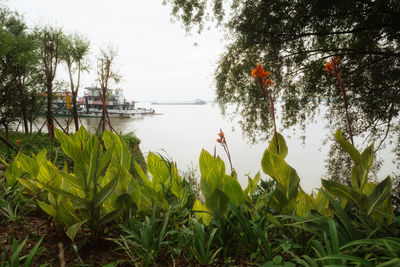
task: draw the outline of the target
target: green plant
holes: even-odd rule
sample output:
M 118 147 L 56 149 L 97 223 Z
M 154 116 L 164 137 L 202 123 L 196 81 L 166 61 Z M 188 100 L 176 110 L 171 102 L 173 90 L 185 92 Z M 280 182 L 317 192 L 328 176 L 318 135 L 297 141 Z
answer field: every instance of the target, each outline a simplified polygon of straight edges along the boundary
M 134 257 L 131 255 L 136 255 L 145 261 L 146 266 L 152 263 L 159 253 L 162 247 L 167 245 L 170 243 L 165 239 L 172 233 L 167 231 L 167 226 L 169 221 L 170 211 L 163 215 L 163 220 L 159 221 L 156 217 L 159 208 L 155 205 L 153 208 L 152 214 L 150 218 L 146 216 L 145 221 L 135 221 L 130 215 L 128 225 L 121 225 L 121 229 L 125 233 L 121 236 L 121 240 L 118 242 L 127 253 L 133 261 Z
M 120 217 L 123 210 L 139 204 L 138 196 L 134 194 L 136 182 L 129 173 L 130 159 L 130 153 L 125 143 L 121 142 L 117 135 L 107 132 L 103 134 L 104 149 L 96 137 L 87 133 L 82 126 L 79 131 L 71 137 L 56 129 L 55 133 L 65 154 L 74 162 L 73 172 L 69 172 L 67 168 L 59 169 L 51 162 L 46 159 L 46 151 L 42 151 L 38 155 L 30 157 L 19 153 L 14 163 L 18 169 L 13 174 L 22 185 L 36 196 L 39 207 L 52 216 L 56 224 L 66 229 L 67 235 L 73 240 L 78 232 L 85 224 L 89 229 L 93 243 L 102 237 L 108 223 Z M 43 194 L 47 195 L 46 201 L 40 200 Z
M 372 215 L 378 220 L 384 220 L 378 216 L 375 211 L 381 210 L 391 214 L 393 213 L 393 208 L 390 202 L 390 197 L 392 189 L 392 181 L 390 177 L 388 177 L 377 184 L 368 181 L 368 172 L 372 164 L 374 151 L 373 144 L 369 146 L 361 153 L 351 144 L 343 138 L 340 128 L 335 135 L 337 141 L 346 153 L 348 153 L 354 163 L 351 174 L 351 186 L 348 186 L 335 181 L 325 180 L 322 179 L 322 184 L 330 193 L 339 198 L 344 199 L 355 205 L 359 211 L 368 216 Z
M 20 266 L 27 267 L 31 266 L 33 260 L 36 255 L 38 254 L 39 250 L 39 246 L 40 246 L 42 242 L 44 237 L 41 238 L 35 245 L 29 253 L 29 254 L 21 256 L 22 249 L 23 249 L 28 239 L 28 237 L 26 237 L 20 244 L 14 239 L 13 238 L 12 245 L 1 254 L 0 255 L 0 266 L 3 267 L 18 267 Z M 10 255 L 9 257 L 6 255 Z
M 32 206 L 32 199 L 30 198 L 23 197 L 21 193 L 23 189 L 16 181 L 10 186 L 7 185 L 4 179 L 0 183 L 0 218 L 3 217 L 6 222 L 14 222 L 18 220 Z
M 190 250 L 196 259 L 200 264 L 212 264 L 220 251 L 221 251 L 222 247 L 217 249 L 214 252 L 212 249 L 214 238 L 218 228 L 212 228 L 212 229 L 208 237 L 208 242 L 206 239 L 206 231 L 204 225 L 200 224 L 196 219 L 192 219 L 191 223 L 192 235 L 192 242 L 190 246 Z
M 295 170 L 284 160 L 288 153 L 288 149 L 285 140 L 281 134 L 275 133 L 268 147 L 265 151 L 261 162 L 262 170 L 275 181 L 275 189 L 271 204 L 271 207 L 287 214 L 291 214 L 295 211 L 300 179 Z M 279 147 L 279 150 L 276 148 Z
M 266 215 L 264 215 L 261 217 L 253 217 L 242 207 L 238 207 L 231 205 L 231 209 L 232 213 L 237 220 L 240 227 L 241 238 L 245 239 L 238 243 L 250 253 L 252 258 L 258 258 L 264 262 L 272 258 L 272 253 L 271 246 L 267 238 L 267 231 L 266 231 L 269 222 Z

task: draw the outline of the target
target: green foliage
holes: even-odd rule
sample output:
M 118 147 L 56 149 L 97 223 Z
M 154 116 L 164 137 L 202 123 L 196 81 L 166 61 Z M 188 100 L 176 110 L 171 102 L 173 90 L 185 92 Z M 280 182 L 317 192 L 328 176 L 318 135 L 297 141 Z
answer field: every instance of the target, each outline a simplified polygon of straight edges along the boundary
M 181 20 L 186 29 L 199 26 L 200 30 L 209 21 L 216 22 L 225 29 L 229 43 L 219 61 L 215 75 L 217 100 L 224 113 L 232 111 L 233 116 L 240 115 L 243 132 L 254 140 L 267 136 L 272 125 L 272 121 L 264 104 L 265 100 L 250 76 L 250 70 L 261 62 L 271 74 L 271 78 L 275 83 L 273 95 L 282 98 L 282 122 L 285 127 L 297 124 L 303 127 L 311 119 L 322 106 L 327 109 L 327 116 L 331 125 L 335 128 L 344 126 L 343 105 L 339 100 L 340 94 L 333 78 L 324 71 L 323 64 L 332 56 L 341 56 L 344 82 L 349 95 L 357 97 L 348 98 L 352 121 L 358 121 L 353 125 L 355 133 L 364 132 L 366 128 L 371 134 L 371 139 L 384 139 L 386 131 L 395 136 L 399 126 L 398 120 L 392 120 L 398 116 L 399 108 L 399 43 L 400 6 L 398 1 L 366 2 L 361 0 L 351 1 L 341 0 L 332 2 L 326 1 L 299 1 L 281 0 L 263 1 L 237 0 L 231 1 L 201 0 L 179 1 L 165 0 L 171 7 L 172 16 Z M 232 103 L 237 108 L 227 109 Z
M 0 266 L 3 267 L 17 267 L 21 266 L 26 267 L 30 267 L 35 256 L 38 254 L 39 248 L 42 242 L 44 237 L 41 238 L 27 255 L 21 255 L 21 253 L 28 239 L 28 237 L 27 237 L 19 244 L 14 238 L 12 244 L 12 245 L 1 254 L 0 255 Z M 9 257 L 8 256 L 7 258 L 8 254 L 10 254 Z
M 228 209 L 230 202 L 238 206 L 242 205 L 246 199 L 248 193 L 252 193 L 256 190 L 252 179 L 247 190 L 243 190 L 235 177 L 225 174 L 225 164 L 219 157 L 215 158 L 204 149 L 201 153 L 199 160 L 200 172 L 201 172 L 200 185 L 201 192 L 205 200 L 204 204 L 197 200 L 196 201 L 193 209 L 202 212 L 196 214 L 196 216 L 203 219 L 203 222 L 210 223 L 210 218 L 207 214 L 208 212 L 218 219 L 224 216 Z
M 337 141 L 351 157 L 354 165 L 351 186 L 332 181 L 323 180 L 323 189 L 309 194 L 301 189 L 296 171 L 285 160 L 288 150 L 284 137 L 278 134 L 278 147 L 274 135 L 265 151 L 261 163 L 262 170 L 273 180 L 262 182 L 260 173 L 248 178 L 248 185 L 244 190 L 234 176 L 226 174 L 225 162 L 203 150 L 199 158 L 200 174 L 200 193 L 190 187 L 196 184 L 182 178 L 175 163 L 159 154 L 149 153 L 147 157 L 147 172 L 133 158 L 130 147 L 116 135 L 109 132 L 104 133 L 101 140 L 81 129 L 71 137 L 56 129 L 56 136 L 65 155 L 73 164 L 66 162 L 62 168 L 47 159 L 46 151 L 30 155 L 18 153 L 5 172 L 6 179 L 4 199 L 13 207 L 27 204 L 20 202 L 22 188 L 26 195 L 34 197 L 39 208 L 50 215 L 58 228 L 64 230 L 71 239 L 77 239 L 89 231 L 93 241 L 104 238 L 106 233 L 120 229 L 122 233 L 118 239 L 113 239 L 128 257 L 128 264 L 145 265 L 157 264 L 170 257 L 181 261 L 202 264 L 240 264 L 244 261 L 266 266 L 302 266 L 344 265 L 349 266 L 394 266 L 399 262 L 400 239 L 400 219 L 394 215 L 390 195 L 392 187 L 391 179 L 387 178 L 376 184 L 367 180 L 373 157 L 373 145 L 361 153 L 343 138 L 340 131 L 336 134 Z M 134 162 L 135 174 L 130 173 L 132 160 Z M 18 208 L 15 219 L 20 216 Z
M 29 191 L 36 196 L 38 206 L 51 216 L 52 216 L 56 224 L 66 229 L 68 235 L 72 240 L 83 225 L 87 225 L 91 233 L 92 240 L 96 241 L 101 238 L 109 222 L 121 217 L 122 212 L 138 205 L 137 200 L 134 195 L 136 180 L 129 174 L 130 162 L 130 152 L 127 146 L 114 134 L 107 132 L 103 134 L 104 149 L 96 137 L 88 134 L 83 126 L 74 136 L 70 137 L 56 129 L 56 137 L 59 141 L 64 152 L 74 163 L 73 172 L 69 172 L 67 168 L 59 169 L 51 162 L 46 159 L 46 151 L 30 157 L 20 153 L 14 162 L 23 173 L 17 180 Z M 47 195 L 45 201 L 40 200 L 42 195 Z
M 216 257 L 222 249 L 222 247 L 214 251 L 212 250 L 212 246 L 216 232 L 219 229 L 215 228 L 212 229 L 208 236 L 208 242 L 206 239 L 206 228 L 195 219 L 191 220 L 192 232 L 192 240 L 190 246 L 191 253 L 193 254 L 198 263 L 204 265 L 209 264 L 213 264 Z
M 373 144 L 368 147 L 361 153 L 350 143 L 343 139 L 340 128 L 335 135 L 336 139 L 343 149 L 343 150 L 349 154 L 354 164 L 351 174 L 351 187 L 335 181 L 322 180 L 322 185 L 332 194 L 337 197 L 348 201 L 355 205 L 363 213 L 367 215 L 373 215 L 378 210 L 384 211 L 390 214 L 393 212 L 392 207 L 388 209 L 383 205 L 384 201 L 390 201 L 390 197 L 392 189 L 392 181 L 390 177 L 388 177 L 377 184 L 371 183 L 368 182 L 368 173 L 372 164 L 373 158 Z
M 23 17 L 16 12 L 10 11 L 2 6 L 0 6 L 0 42 L 2 45 L 0 51 L 0 124 L 5 130 L 6 138 L 8 138 L 8 133 L 10 129 L 10 124 L 22 119 L 25 132 L 29 132 L 28 123 L 37 114 L 37 110 L 34 106 L 38 99 L 34 97 L 40 90 L 40 85 L 42 81 L 39 69 L 39 60 L 40 54 L 38 53 L 35 36 L 29 33 Z
M 170 210 L 163 214 L 163 219 L 159 220 L 156 216 L 158 212 L 158 206 L 153 206 L 152 214 L 150 218 L 146 216 L 144 220 L 136 221 L 130 216 L 128 225 L 121 225 L 124 234 L 119 244 L 126 244 L 122 247 L 129 255 L 136 255 L 143 259 L 146 266 L 154 262 L 160 252 L 161 248 L 167 246 L 170 242 L 166 241 L 167 236 L 171 234 L 171 232 L 167 232 L 167 226 L 169 222 Z
M 288 149 L 284 138 L 277 132 L 278 138 L 279 152 L 278 154 L 276 139 L 275 135 L 273 136 L 269 145 L 265 151 L 261 162 L 262 170 L 267 174 L 275 181 L 275 189 L 272 204 L 274 208 L 287 213 L 291 213 L 294 211 L 298 193 L 300 179 L 295 170 L 289 165 L 288 165 L 284 159 L 288 153 Z

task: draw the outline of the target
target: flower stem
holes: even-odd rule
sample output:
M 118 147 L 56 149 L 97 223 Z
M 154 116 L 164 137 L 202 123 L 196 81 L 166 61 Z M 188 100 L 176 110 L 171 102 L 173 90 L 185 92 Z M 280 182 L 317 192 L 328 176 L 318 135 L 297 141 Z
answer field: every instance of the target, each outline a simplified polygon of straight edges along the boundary
M 335 75 L 337 78 L 338 82 L 344 102 L 345 109 L 346 115 L 347 124 L 349 136 L 352 144 L 354 147 L 353 135 L 350 121 L 350 117 L 348 111 L 348 104 L 346 95 L 346 91 L 344 87 L 343 81 L 341 77 L 341 72 L 338 72 L 337 67 L 335 67 Z

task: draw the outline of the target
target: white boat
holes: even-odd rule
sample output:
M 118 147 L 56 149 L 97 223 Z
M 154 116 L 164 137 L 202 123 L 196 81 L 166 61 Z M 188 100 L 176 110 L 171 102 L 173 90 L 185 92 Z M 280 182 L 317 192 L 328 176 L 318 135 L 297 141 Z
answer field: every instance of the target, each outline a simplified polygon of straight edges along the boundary
M 153 114 L 155 113 L 154 109 L 139 108 L 135 108 L 135 102 L 133 101 L 130 102 L 125 99 L 122 89 L 107 89 L 107 99 L 105 103 L 108 113 L 109 117 L 123 117 L 128 118 L 136 115 Z M 84 117 L 101 117 L 103 110 L 103 104 L 100 99 L 100 95 L 101 89 L 96 87 L 86 87 L 85 90 L 84 96 L 78 100 L 83 108 L 79 113 L 79 116 Z

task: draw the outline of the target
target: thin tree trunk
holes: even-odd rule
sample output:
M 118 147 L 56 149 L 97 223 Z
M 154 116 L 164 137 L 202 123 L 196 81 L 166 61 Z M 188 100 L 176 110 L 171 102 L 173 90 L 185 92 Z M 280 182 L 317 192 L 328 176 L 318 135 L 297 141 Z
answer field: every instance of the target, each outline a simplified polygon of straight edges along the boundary
M 23 123 L 24 125 L 25 133 L 29 133 L 29 129 L 27 115 L 26 107 L 24 103 L 23 102 L 21 106 L 22 116 Z
M 50 145 L 50 157 L 52 160 L 53 150 L 53 144 L 54 130 L 54 126 L 52 110 L 52 80 L 51 82 L 48 78 L 47 85 L 47 112 L 46 116 L 48 132 L 49 133 Z
M 77 93 L 78 92 L 74 91 L 72 93 L 72 97 L 73 111 L 72 109 L 73 116 L 75 127 L 76 133 L 79 129 L 79 123 L 77 107 Z

